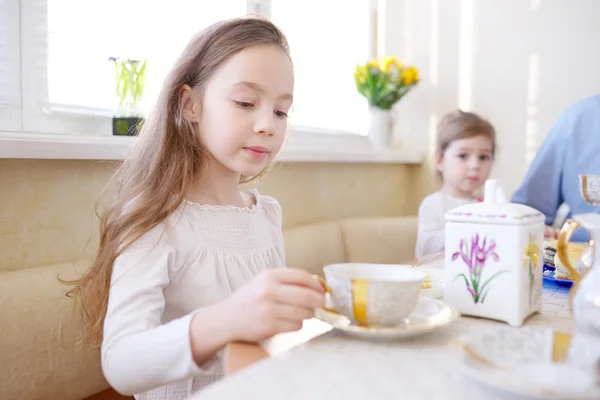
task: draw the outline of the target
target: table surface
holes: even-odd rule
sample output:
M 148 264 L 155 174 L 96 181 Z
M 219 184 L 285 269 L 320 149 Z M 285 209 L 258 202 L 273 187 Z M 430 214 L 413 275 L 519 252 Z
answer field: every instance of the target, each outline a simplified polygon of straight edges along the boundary
M 476 328 L 508 325 L 500 322 L 480 318 L 462 317 L 443 329 L 413 339 L 390 342 L 372 342 L 351 338 L 333 329 L 328 324 L 316 319 L 307 320 L 300 331 L 279 335 L 259 346 L 239 343 L 231 344 L 226 351 L 224 362 L 228 376 L 191 397 L 190 400 L 234 398 L 245 396 L 264 399 L 349 398 L 373 397 L 378 399 L 397 398 L 400 392 L 403 398 L 445 399 L 450 398 L 507 398 L 505 394 L 484 387 L 465 377 L 462 350 L 451 343 Z M 568 298 L 568 289 L 554 286 L 545 286 L 542 295 L 542 312 L 532 316 L 526 321 L 525 326 L 550 327 L 559 330 L 570 332 L 573 327 Z

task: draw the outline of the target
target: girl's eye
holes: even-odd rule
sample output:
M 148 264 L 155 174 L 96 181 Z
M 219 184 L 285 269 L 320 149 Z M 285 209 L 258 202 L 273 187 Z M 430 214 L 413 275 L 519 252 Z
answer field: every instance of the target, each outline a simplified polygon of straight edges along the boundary
M 248 102 L 239 101 L 235 101 L 235 103 L 239 106 L 243 108 L 249 108 L 253 107 L 253 104 Z
M 288 116 L 288 114 L 282 111 L 274 111 L 275 114 L 279 117 L 283 118 L 287 118 Z
M 461 153 L 457 156 L 462 159 L 465 159 L 469 156 L 465 153 Z
M 480 155 L 480 160 L 483 161 L 488 161 L 492 158 L 488 155 L 482 155 L 481 157 Z

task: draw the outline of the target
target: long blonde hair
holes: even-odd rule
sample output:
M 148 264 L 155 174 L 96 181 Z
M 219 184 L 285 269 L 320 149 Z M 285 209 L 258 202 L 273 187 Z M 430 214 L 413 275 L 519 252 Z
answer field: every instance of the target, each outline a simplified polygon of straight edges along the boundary
M 207 155 L 200 139 L 197 125 L 183 117 L 179 97 L 182 86 L 187 85 L 201 93 L 208 79 L 229 57 L 246 48 L 257 45 L 276 45 L 289 55 L 287 40 L 281 31 L 268 20 L 252 17 L 244 17 L 220 22 L 205 29 L 192 38 L 169 73 L 153 110 L 144 124 L 132 152 L 111 179 L 118 184 L 116 198 L 101 216 L 99 249 L 93 265 L 79 280 L 68 282 L 75 285 L 67 294 L 76 298 L 79 304 L 84 329 L 83 342 L 98 348 L 101 344 L 104 320 L 106 315 L 113 264 L 118 256 L 129 246 L 154 227 L 162 222 L 181 205 L 185 194 L 198 176 L 207 161 Z

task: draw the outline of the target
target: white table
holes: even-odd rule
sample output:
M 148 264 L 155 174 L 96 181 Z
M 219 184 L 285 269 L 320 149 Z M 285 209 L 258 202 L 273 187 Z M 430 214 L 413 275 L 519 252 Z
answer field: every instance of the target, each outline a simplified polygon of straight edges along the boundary
M 376 343 L 350 338 L 337 331 L 331 330 L 306 342 L 302 336 L 319 327 L 314 325 L 280 341 L 280 346 L 274 341 L 266 348 L 275 356 L 260 361 L 208 387 L 190 398 L 190 400 L 235 399 L 244 397 L 252 399 L 278 400 L 333 399 L 490 399 L 514 398 L 469 380 L 463 372 L 463 354 L 451 341 L 477 328 L 507 324 L 478 318 L 462 317 L 449 326 L 431 334 L 409 340 L 384 343 Z M 568 290 L 544 287 L 542 313 L 529 318 L 524 325 L 549 327 L 570 332 L 573 326 L 568 301 Z

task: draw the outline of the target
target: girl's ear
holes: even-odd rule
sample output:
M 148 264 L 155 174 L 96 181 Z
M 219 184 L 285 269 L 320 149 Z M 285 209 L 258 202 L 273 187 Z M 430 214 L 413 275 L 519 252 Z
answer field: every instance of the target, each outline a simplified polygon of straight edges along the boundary
M 183 118 L 190 122 L 199 122 L 199 114 L 200 116 L 199 103 L 195 99 L 194 93 L 192 89 L 189 85 L 185 84 L 181 87 L 179 94 L 179 105 L 182 112 Z
M 437 172 L 442 173 L 443 168 L 442 163 L 443 165 L 443 155 L 437 154 L 435 157 L 435 167 L 437 171 Z

